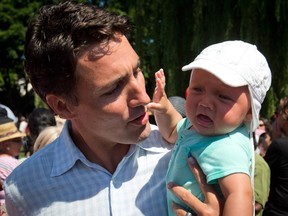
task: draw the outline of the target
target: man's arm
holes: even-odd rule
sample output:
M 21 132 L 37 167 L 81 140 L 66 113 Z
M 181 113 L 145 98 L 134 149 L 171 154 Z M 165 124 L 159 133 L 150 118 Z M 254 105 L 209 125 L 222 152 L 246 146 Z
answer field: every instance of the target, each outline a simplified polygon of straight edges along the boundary
M 203 202 L 196 198 L 192 193 L 181 186 L 171 183 L 168 184 L 168 189 L 172 192 L 181 200 L 197 213 L 197 215 L 202 216 L 206 215 L 212 216 L 216 216 L 223 215 L 222 212 L 223 208 L 223 204 L 217 193 L 211 185 L 207 184 L 206 177 L 196 161 L 190 157 L 188 160 L 188 164 L 193 174 L 201 189 L 201 190 L 205 197 L 205 199 Z M 185 216 L 190 214 L 174 202 L 172 206 L 174 211 L 177 216 Z

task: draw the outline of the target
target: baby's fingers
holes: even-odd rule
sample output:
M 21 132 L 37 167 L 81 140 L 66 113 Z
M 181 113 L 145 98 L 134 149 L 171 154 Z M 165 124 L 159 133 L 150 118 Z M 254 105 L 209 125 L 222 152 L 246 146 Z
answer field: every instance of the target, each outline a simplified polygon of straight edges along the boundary
M 154 91 L 153 100 L 154 102 L 158 103 L 165 94 L 165 77 L 163 69 L 161 69 L 155 73 L 155 78 L 156 86 Z
M 166 82 L 164 71 L 161 67 L 161 69 L 155 73 L 155 78 L 157 83 L 157 79 L 159 82 L 158 84 L 163 88 L 165 88 Z
M 156 112 L 161 112 L 161 113 L 166 111 L 166 109 L 164 109 L 162 105 L 159 103 L 152 102 L 147 105 L 148 110 L 153 111 L 151 112 L 158 111 Z

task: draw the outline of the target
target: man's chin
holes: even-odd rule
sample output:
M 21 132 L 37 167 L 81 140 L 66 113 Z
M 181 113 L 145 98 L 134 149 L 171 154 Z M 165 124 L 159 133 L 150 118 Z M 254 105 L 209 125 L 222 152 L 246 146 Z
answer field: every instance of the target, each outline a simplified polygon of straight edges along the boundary
M 151 127 L 149 121 L 143 128 L 143 129 L 138 138 L 138 142 L 140 142 L 144 140 L 149 137 L 149 136 L 151 132 Z

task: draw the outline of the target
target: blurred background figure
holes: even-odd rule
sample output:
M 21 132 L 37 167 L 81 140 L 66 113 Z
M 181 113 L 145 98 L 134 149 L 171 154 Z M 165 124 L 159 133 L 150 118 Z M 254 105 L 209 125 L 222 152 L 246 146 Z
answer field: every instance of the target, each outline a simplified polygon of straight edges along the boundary
M 266 132 L 266 128 L 271 128 L 271 126 L 268 120 L 262 117 L 260 117 L 259 120 L 259 124 L 255 131 L 254 135 L 255 137 L 254 136 L 255 140 L 255 143 L 253 143 L 257 146 L 256 151 L 259 155 L 260 154 L 260 150 L 259 141 L 261 135 Z
M 28 123 L 26 133 L 27 133 L 27 137 L 25 141 L 24 148 L 26 158 L 27 157 L 31 156 L 33 153 L 33 146 L 37 138 L 41 131 L 47 127 L 52 126 L 56 126 L 56 119 L 54 113 L 50 110 L 46 108 L 35 108 L 30 114 L 28 117 Z
M 183 118 L 186 117 L 186 102 L 185 98 L 178 96 L 172 96 L 168 98 L 168 99 L 176 110 L 178 111 Z
M 288 215 L 288 207 L 287 203 L 288 197 L 288 137 L 282 137 L 275 140 L 274 139 L 268 149 L 264 158 L 268 164 L 270 168 L 271 172 L 271 178 L 270 191 L 267 204 L 266 205 L 262 216 L 284 216 Z
M 22 115 L 19 121 L 18 122 L 18 126 L 19 124 L 18 128 L 20 132 L 26 133 L 28 123 L 25 117 L 23 116 Z
M 254 184 L 255 211 L 255 216 L 262 216 L 264 209 L 268 199 L 270 187 L 270 180 L 271 172 L 269 166 L 263 157 L 265 154 L 266 150 L 271 142 L 271 136 L 269 136 L 269 130 L 271 133 L 271 128 L 268 121 L 264 118 L 259 118 L 259 125 L 253 133 L 254 148 L 255 152 L 254 151 L 255 159 Z
M 2 184 L 10 173 L 14 170 L 15 167 L 19 165 L 19 162 L 17 158 L 19 155 L 21 150 L 22 144 L 22 138 L 27 135 L 24 133 L 19 132 L 16 126 L 16 125 L 12 119 L 8 118 L 6 109 L 0 107 L 0 179 L 1 183 L 0 198 L 0 203 L 2 206 L 5 202 L 5 196 L 3 188 L 2 189 Z
M 56 126 L 62 126 L 63 127 L 66 121 L 67 120 L 60 117 L 57 115 L 55 116 L 56 122 Z
M 13 112 L 9 107 L 5 105 L 0 103 L 0 108 L 4 108 L 5 109 L 7 113 L 7 117 L 13 120 L 15 124 L 18 122 L 18 119 Z
M 261 149 L 260 148 L 259 142 L 260 138 L 261 135 L 265 133 L 265 130 L 263 130 L 258 128 L 253 132 L 253 136 L 254 144 L 255 152 L 258 154 L 260 154 Z
M 254 186 L 255 206 L 255 212 L 256 216 L 262 216 L 263 210 L 268 199 L 270 187 L 270 176 L 271 174 L 270 169 L 268 165 L 261 155 L 255 152 L 255 163 L 254 182 Z
M 263 157 L 264 157 L 266 153 L 268 148 L 272 142 L 272 132 L 271 127 L 266 128 L 266 131 L 259 136 L 258 144 L 259 154 Z
M 259 124 L 257 128 L 258 129 L 265 131 L 267 123 L 268 125 L 269 123 L 270 122 L 266 119 L 262 117 L 260 117 L 259 120 Z
M 278 108 L 277 107 L 279 113 L 276 118 L 272 124 L 272 138 L 273 140 L 281 137 L 285 137 L 288 133 L 288 97 L 285 97 L 280 100 Z
M 171 103 L 173 106 L 180 114 L 183 118 L 186 117 L 186 99 L 182 97 L 178 96 L 171 96 L 168 98 Z M 157 125 L 155 118 L 153 113 L 151 112 L 149 116 L 149 122 L 152 124 Z
M 60 134 L 62 130 L 63 126 L 64 125 L 59 125 L 55 126 L 51 126 L 47 127 L 41 131 L 39 135 L 36 139 L 33 147 L 33 151 L 34 153 L 41 149 L 47 145 L 55 140 Z

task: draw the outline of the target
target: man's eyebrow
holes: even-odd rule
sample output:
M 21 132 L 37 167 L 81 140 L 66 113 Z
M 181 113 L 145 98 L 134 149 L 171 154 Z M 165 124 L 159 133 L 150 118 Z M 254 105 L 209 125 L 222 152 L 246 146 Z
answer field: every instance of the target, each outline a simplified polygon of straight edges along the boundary
M 102 87 L 98 89 L 98 90 L 102 91 L 100 90 L 105 91 L 107 89 L 111 88 L 113 85 L 117 85 L 120 81 L 121 82 L 127 78 L 128 76 L 126 73 L 124 76 L 122 75 L 118 77 L 110 82 L 106 83 L 105 86 Z
M 127 74 L 123 75 L 122 75 L 118 77 L 114 80 L 113 80 L 110 82 L 105 84 L 105 86 L 100 87 L 96 89 L 95 90 L 95 91 L 100 92 L 105 91 L 118 83 L 123 81 L 123 80 L 127 79 L 129 75 Z M 133 71 L 137 70 L 140 66 L 140 59 L 138 59 L 137 64 L 136 64 L 134 68 L 133 66 Z
M 97 88 L 96 90 L 95 88 L 95 92 L 101 93 L 105 92 L 111 88 L 115 85 L 117 85 L 117 84 L 122 82 L 127 79 L 128 79 L 129 74 L 128 76 L 128 74 L 123 74 L 125 75 L 121 75 L 117 77 L 113 80 L 110 80 L 109 82 L 102 86 Z

